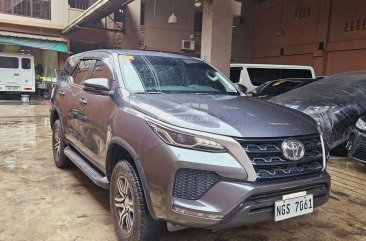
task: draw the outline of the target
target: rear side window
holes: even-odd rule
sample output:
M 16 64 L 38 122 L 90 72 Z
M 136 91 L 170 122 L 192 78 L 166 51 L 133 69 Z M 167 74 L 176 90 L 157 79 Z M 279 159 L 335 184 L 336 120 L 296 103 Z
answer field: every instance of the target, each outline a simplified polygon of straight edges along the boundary
M 93 60 L 81 60 L 73 75 L 73 83 L 79 85 L 88 77 L 89 71 L 92 68 Z
M 238 83 L 240 81 L 240 77 L 242 69 L 244 68 L 240 67 L 231 67 L 230 70 L 230 80 L 234 83 Z
M 292 78 L 313 78 L 311 70 L 299 69 L 280 69 L 258 68 L 247 68 L 248 74 L 253 85 L 258 86 L 266 82 L 279 79 Z
M 19 67 L 19 62 L 18 58 L 14 57 L 6 57 L 0 56 L 0 68 L 11 69 L 18 69 Z
M 28 58 L 22 58 L 22 69 L 31 69 L 31 60 Z
M 77 56 L 71 56 L 67 61 L 64 67 L 64 68 L 61 73 L 60 76 L 67 76 L 71 75 L 72 71 L 74 68 L 79 59 L 79 57 Z

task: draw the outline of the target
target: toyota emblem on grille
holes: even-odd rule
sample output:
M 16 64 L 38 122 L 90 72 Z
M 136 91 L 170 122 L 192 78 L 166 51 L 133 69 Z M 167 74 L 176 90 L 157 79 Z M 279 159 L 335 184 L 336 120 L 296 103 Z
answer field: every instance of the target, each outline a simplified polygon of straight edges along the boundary
M 293 161 L 297 161 L 303 158 L 305 153 L 305 148 L 302 142 L 295 140 L 287 139 L 289 140 L 285 140 L 282 144 L 282 152 L 285 158 L 286 158 Z

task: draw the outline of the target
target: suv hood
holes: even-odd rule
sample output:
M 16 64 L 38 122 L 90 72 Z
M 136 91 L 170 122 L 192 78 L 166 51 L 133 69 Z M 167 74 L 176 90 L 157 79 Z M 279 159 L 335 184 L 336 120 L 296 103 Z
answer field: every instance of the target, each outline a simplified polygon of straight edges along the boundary
M 177 126 L 190 129 L 222 135 L 236 137 L 254 138 L 273 137 L 283 137 L 307 135 L 318 133 L 317 124 L 312 118 L 300 112 L 284 107 L 257 99 L 244 96 L 183 94 L 132 94 L 130 97 L 130 102 L 133 108 L 161 121 Z

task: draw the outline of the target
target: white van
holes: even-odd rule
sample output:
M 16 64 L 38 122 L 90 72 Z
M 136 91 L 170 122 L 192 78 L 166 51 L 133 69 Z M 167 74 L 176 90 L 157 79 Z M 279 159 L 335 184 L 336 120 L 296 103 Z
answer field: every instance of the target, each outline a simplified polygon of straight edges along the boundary
M 15 93 L 30 93 L 36 91 L 35 84 L 35 72 L 34 59 L 32 55 L 16 54 L 0 53 L 0 92 Z
M 315 73 L 313 67 L 309 66 L 287 65 L 280 65 L 258 64 L 231 64 L 230 73 L 230 77 L 231 81 L 237 84 L 240 84 L 246 87 L 248 92 L 254 89 L 258 86 L 268 81 L 279 79 L 294 78 L 315 78 Z

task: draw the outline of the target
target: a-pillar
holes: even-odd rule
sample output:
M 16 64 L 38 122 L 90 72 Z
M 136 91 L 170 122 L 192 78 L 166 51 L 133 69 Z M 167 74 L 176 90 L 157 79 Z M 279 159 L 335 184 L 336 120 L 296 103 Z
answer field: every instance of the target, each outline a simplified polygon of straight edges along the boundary
M 232 0 L 203 0 L 203 12 L 202 35 L 202 39 L 201 58 L 210 63 L 221 71 L 228 77 L 230 73 L 230 68 L 232 44 L 232 31 L 233 21 Z

